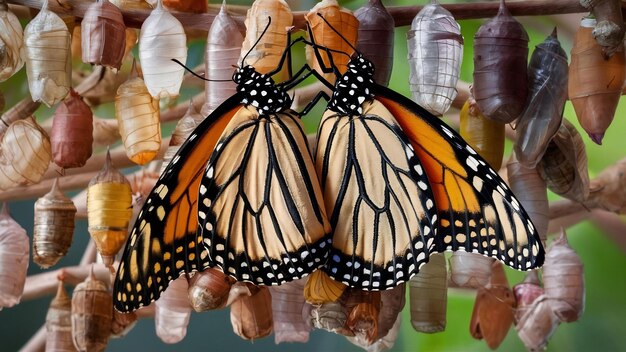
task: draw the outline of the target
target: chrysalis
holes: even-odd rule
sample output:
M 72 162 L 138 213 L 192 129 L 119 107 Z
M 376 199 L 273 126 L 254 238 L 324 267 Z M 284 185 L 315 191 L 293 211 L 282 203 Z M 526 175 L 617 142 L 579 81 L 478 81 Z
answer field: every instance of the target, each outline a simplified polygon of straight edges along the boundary
M 33 248 L 33 261 L 45 269 L 57 263 L 60 259 L 66 255 L 72 242 L 74 227 L 74 218 L 77 210 L 73 202 L 60 191 L 57 178 L 54 182 L 51 191 L 39 199 L 35 202 L 34 217 Z
M 240 57 L 242 58 L 247 54 L 246 60 L 241 65 L 251 65 L 259 72 L 263 74 L 275 70 L 286 47 L 287 43 L 286 29 L 292 26 L 293 19 L 293 15 L 289 6 L 284 0 L 255 0 L 247 13 L 245 21 L 246 31 L 245 39 L 242 44 Z M 285 64 L 282 71 L 275 76 L 275 81 L 281 81 L 287 78 L 287 68 Z M 263 37 L 260 35 L 267 26 L 267 31 Z M 268 28 L 268 18 L 271 18 L 271 23 Z M 258 43 L 253 47 L 258 38 L 261 37 Z
M 5 0 L 1 0 L 0 3 L 0 82 L 4 81 L 20 70 L 24 63 L 20 53 L 23 41 L 23 31 L 20 23 L 17 17 L 13 13 L 9 11 L 8 6 Z
M 143 79 L 139 78 L 134 65 L 129 79 L 118 88 L 115 103 L 116 116 L 121 136 L 129 159 L 140 165 L 144 165 L 153 159 L 159 153 L 161 141 L 160 112 L 158 104 L 158 100 L 154 99 L 150 94 Z
M 599 45 L 603 46 L 604 55 L 609 57 L 618 50 L 622 50 L 626 27 L 622 16 L 621 1 L 617 0 L 581 0 L 580 4 L 591 11 L 597 22 L 592 32 L 593 37 L 595 38 Z
M 147 2 L 143 0 L 111 0 L 111 2 L 119 8 L 123 10 L 143 10 L 152 9 L 152 6 Z
M 74 344 L 79 351 L 105 351 L 111 331 L 113 309 L 112 298 L 105 283 L 97 279 L 94 275 L 92 266 L 88 277 L 81 283 L 76 286 L 73 292 L 71 304 L 72 336 Z
M 189 302 L 187 293 L 188 287 L 187 279 L 184 275 L 170 282 L 167 289 L 155 303 L 155 320 L 156 334 L 164 343 L 173 344 L 182 341 L 186 334 L 192 309 Z
M 272 305 L 273 327 L 275 338 L 275 343 L 278 344 L 284 342 L 299 342 L 304 343 L 308 341 L 310 328 L 306 323 L 303 317 L 303 309 L 305 305 L 305 300 L 303 296 L 303 291 L 306 280 L 304 279 L 297 280 L 285 283 L 279 286 L 273 286 L 269 287 L 272 299 Z
M 346 327 L 351 330 L 356 337 L 371 344 L 378 338 L 378 327 L 379 315 L 381 307 L 381 295 L 380 291 L 365 291 L 358 289 L 350 288 L 346 300 L 346 305 L 350 310 L 346 323 Z
M 568 94 L 581 125 L 595 143 L 600 144 L 608 127 L 612 121 L 621 95 L 621 91 L 626 75 L 626 67 L 624 49 L 618 51 L 607 60 L 602 56 L 602 47 L 592 38 L 592 30 L 596 23 L 596 19 L 584 18 L 577 31 L 571 53 L 571 61 L 569 69 Z
M 554 332 L 560 323 L 559 319 L 554 313 L 551 306 L 551 301 L 544 294 L 535 300 L 526 313 L 522 315 L 516 326 L 517 333 L 520 339 L 528 350 L 533 351 L 537 351 L 544 350 L 550 337 Z
M 187 139 L 193 131 L 204 118 L 203 116 L 198 113 L 192 101 L 191 100 L 188 109 L 183 117 L 178 122 L 171 136 L 168 148 L 167 149 L 163 158 L 163 162 L 159 173 L 162 174 L 165 169 L 180 147 Z
M 526 105 L 528 88 L 527 68 L 528 46 L 528 36 L 522 25 L 511 16 L 505 5 L 504 0 L 500 0 L 500 7 L 497 15 L 482 25 L 476 33 L 474 39 L 474 78 L 473 93 L 479 107 L 485 116 L 491 119 L 505 123 L 510 123 L 520 115 Z
M 137 321 L 137 315 L 133 312 L 126 313 L 122 313 L 114 309 L 111 329 L 111 338 L 122 338 L 136 325 Z
M 205 81 L 205 104 L 202 109 L 203 116 L 207 116 L 222 103 L 228 98 L 236 93 L 236 84 L 231 80 L 234 70 L 233 65 L 239 64 L 239 57 L 244 39 L 235 20 L 231 17 L 227 10 L 224 2 L 219 12 L 215 17 L 208 32 L 205 56 L 205 66 L 206 78 L 213 81 Z M 272 21 L 278 20 L 273 18 Z
M 75 352 L 76 348 L 73 343 L 72 336 L 71 313 L 71 299 L 68 295 L 65 289 L 62 281 L 59 281 L 56 295 L 50 303 L 46 316 L 46 335 L 45 350 L 48 352 Z
M 543 155 L 550 141 L 557 132 L 561 124 L 563 111 L 567 97 L 567 90 L 568 68 L 567 57 L 558 40 L 555 28 L 552 34 L 542 43 L 537 46 L 531 57 L 528 69 L 529 99 L 525 110 L 516 124 L 516 132 L 517 138 L 514 149 L 517 157 L 521 164 L 527 167 L 535 167 Z
M 542 178 L 546 181 L 547 187 L 553 192 L 564 197 L 580 203 L 584 202 L 589 195 L 589 179 L 587 157 L 583 140 L 576 128 L 568 120 L 563 120 L 562 124 L 555 136 L 549 144 L 545 153 L 537 165 L 537 169 Z
M 61 167 L 66 168 L 83 167 L 92 154 L 93 136 L 93 115 L 91 109 L 72 88 L 67 98 L 56 109 L 50 133 L 50 138 L 54 163 Z
M 501 122 L 488 119 L 483 115 L 478 107 L 474 99 L 471 95 L 460 111 L 460 134 L 489 164 L 493 169 L 498 170 L 501 168 L 504 152 L 505 128 L 505 124 Z
M 349 313 L 342 303 L 338 302 L 327 302 L 313 308 L 310 312 L 310 317 L 313 326 L 319 329 L 323 329 L 328 331 L 346 336 L 353 336 L 353 333 L 346 328 L 346 323 Z
M 120 69 L 124 55 L 126 40 L 126 27 L 120 9 L 106 0 L 99 0 L 90 5 L 84 15 L 81 25 L 81 38 L 82 58 L 83 62 L 93 64 L 107 66 L 116 69 Z
M 234 280 L 219 270 L 213 268 L 209 268 L 203 271 L 195 273 L 193 277 L 189 281 L 189 287 L 188 291 L 189 301 L 193 309 L 197 312 L 222 308 L 226 306 L 230 291 Z
M 492 258 L 486 257 L 476 253 L 470 253 L 462 251 L 455 251 L 450 258 L 450 282 L 458 287 L 472 288 L 476 289 L 481 288 L 487 285 L 491 277 L 492 269 L 492 265 L 495 260 Z
M 387 334 L 379 339 L 371 345 L 367 344 L 367 342 L 357 338 L 358 337 L 346 337 L 350 342 L 364 349 L 368 352 L 376 352 L 391 351 L 394 345 L 399 333 L 401 322 L 401 316 L 399 315 L 394 323 L 392 327 Z
M 207 1 L 187 0 L 163 0 L 163 5 L 168 9 L 177 11 L 195 13 L 203 13 L 207 12 Z
M 375 68 L 374 81 L 380 85 L 387 86 L 390 79 L 393 65 L 394 33 L 395 27 L 393 18 L 384 6 L 380 0 L 369 0 L 366 4 L 355 11 L 354 15 L 359 22 L 356 48 L 365 58 L 372 62 Z
M 71 57 L 70 48 L 71 44 L 70 33 L 66 25 L 60 17 L 48 9 L 48 1 L 45 0 L 40 12 L 26 27 L 24 31 L 24 43 L 22 55 L 26 63 L 26 71 L 29 84 L 29 88 L 33 101 L 40 101 L 49 107 L 59 102 L 68 94 L 71 84 Z
M 463 38 L 460 31 L 460 26 L 448 10 L 442 7 L 436 0 L 432 0 L 430 4 L 425 5 L 412 21 L 411 28 L 407 33 L 408 43 L 408 54 L 410 74 L 409 81 L 413 99 L 417 103 L 435 115 L 441 116 L 447 111 L 457 94 L 456 85 L 459 77 L 463 52 Z
M 51 147 L 48 135 L 35 121 L 32 117 L 12 122 L 2 137 L 0 144 L 0 190 L 5 190 L 20 185 L 27 185 L 39 182 L 48 168 L 51 160 Z
M 428 263 L 427 263 L 420 269 L 419 273 L 412 277 L 409 281 L 409 290 L 411 317 L 411 324 L 416 331 L 426 333 L 433 333 L 445 330 L 446 322 L 447 298 L 447 272 L 444 254 L 432 254 Z
M 626 158 L 624 158 L 602 171 L 595 179 L 591 181 L 590 190 L 590 194 L 588 200 L 585 204 L 591 208 L 598 208 L 603 209 L 617 213 L 622 214 L 626 213 Z
M 337 301 L 343 293 L 347 286 L 340 282 L 334 280 L 321 270 L 317 270 L 308 276 L 306 284 L 304 288 L 304 296 L 307 302 L 314 304 L 321 304 L 323 303 Z
M 313 7 L 305 16 L 316 43 L 327 48 L 349 54 L 352 54 L 354 50 L 347 42 L 349 42 L 352 46 L 356 46 L 359 23 L 355 16 L 348 10 L 340 7 L 337 0 L 322 0 Z M 319 62 L 315 57 L 315 49 L 308 45 L 306 48 L 307 61 L 310 67 L 318 71 L 329 83 L 334 84 L 336 77 L 335 73 L 323 73 L 320 68 Z M 334 65 L 342 74 L 346 72 L 348 62 L 351 58 L 345 54 L 337 53 L 331 53 Z M 326 67 L 330 67 L 330 60 L 326 52 L 322 52 L 321 55 L 323 62 Z M 344 37 L 343 39 L 333 30 L 329 26 L 324 19 Z M 323 20 L 318 14 L 322 14 Z
M 272 332 L 273 322 L 271 304 L 271 296 L 267 287 L 256 287 L 259 289 L 250 296 L 243 296 L 231 305 L 231 323 L 233 327 L 233 331 L 239 336 L 244 339 L 251 340 L 258 339 L 267 336 Z
M 184 63 L 187 57 L 186 35 L 182 25 L 170 12 L 163 8 L 162 0 L 158 0 L 157 6 L 145 20 L 142 25 L 139 42 L 139 54 L 146 86 L 151 95 L 156 99 L 169 97 L 173 98 L 178 96 L 184 72 L 184 68 L 171 59 L 176 59 Z
M 4 307 L 11 307 L 19 303 L 23 292 L 29 261 L 29 239 L 24 228 L 21 227 L 9 214 L 7 205 L 4 203 L 0 212 L 0 283 L 0 309 Z
M 392 289 L 381 291 L 381 307 L 378 324 L 378 337 L 382 338 L 388 335 L 389 331 L 395 324 L 400 313 L 403 309 L 405 304 L 406 290 L 406 284 L 402 283 Z
M 127 229 L 132 212 L 131 204 L 132 200 L 130 184 L 124 176 L 111 165 L 110 154 L 107 150 L 107 157 L 103 170 L 90 181 L 87 192 L 88 230 L 95 243 L 105 265 L 109 266 L 113 264 L 114 257 L 126 241 Z
M 526 276 L 523 282 L 514 286 L 513 290 L 517 304 L 515 311 L 515 320 L 516 324 L 521 321 L 523 316 L 532 308 L 532 305 L 540 296 L 544 294 L 544 290 L 541 286 L 538 278 L 537 271 L 530 271 Z

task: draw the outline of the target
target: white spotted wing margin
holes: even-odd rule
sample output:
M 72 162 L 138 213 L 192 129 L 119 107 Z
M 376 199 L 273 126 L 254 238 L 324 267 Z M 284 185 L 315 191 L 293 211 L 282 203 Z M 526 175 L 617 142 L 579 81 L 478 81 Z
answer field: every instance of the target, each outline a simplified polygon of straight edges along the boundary
M 321 266 L 326 261 L 330 240 L 330 228 L 323 205 L 320 187 L 300 120 L 290 111 L 260 115 L 255 107 L 248 105 L 235 115 L 226 129 L 207 165 L 200 187 L 198 221 L 198 230 L 208 251 L 209 265 L 217 268 L 239 281 L 245 281 L 260 285 L 276 285 L 304 277 Z
M 333 279 L 364 290 L 382 290 L 392 288 L 410 279 L 428 259 L 428 253 L 434 245 L 436 222 L 433 195 L 429 187 L 428 179 L 408 140 L 391 114 L 377 100 L 363 103 L 363 114 L 356 116 L 348 116 L 327 110 L 318 129 L 318 142 L 316 154 L 316 165 L 324 193 L 326 209 L 329 214 L 333 233 L 332 249 L 324 269 Z

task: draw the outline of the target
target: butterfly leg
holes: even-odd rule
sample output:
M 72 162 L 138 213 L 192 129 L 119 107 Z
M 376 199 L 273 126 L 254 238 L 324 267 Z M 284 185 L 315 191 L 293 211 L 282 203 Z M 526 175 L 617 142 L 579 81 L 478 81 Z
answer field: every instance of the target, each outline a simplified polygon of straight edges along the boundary
M 330 49 L 322 46 L 316 43 L 312 32 L 311 28 L 307 26 L 308 34 L 309 32 L 310 42 L 304 42 L 310 45 L 314 48 L 314 53 L 320 67 L 323 73 L 334 73 L 338 79 L 341 75 L 341 74 L 334 63 L 333 60 Z M 319 51 L 322 48 L 328 55 L 330 67 L 326 67 Z

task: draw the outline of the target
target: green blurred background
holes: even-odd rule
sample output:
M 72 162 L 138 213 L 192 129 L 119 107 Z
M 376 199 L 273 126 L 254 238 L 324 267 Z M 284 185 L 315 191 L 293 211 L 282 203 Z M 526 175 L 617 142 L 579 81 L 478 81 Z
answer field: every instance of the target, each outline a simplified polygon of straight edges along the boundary
M 584 222 L 568 229 L 570 244 L 579 254 L 585 266 L 586 300 L 585 313 L 578 322 L 559 326 L 548 345 L 548 351 L 609 351 L 626 350 L 626 303 L 626 255 L 615 242 L 590 222 Z M 258 351 L 361 351 L 341 337 L 324 331 L 313 331 L 308 344 L 288 344 L 274 345 L 273 336 L 252 342 L 242 340 L 232 332 L 228 309 L 200 314 L 193 312 L 186 338 L 174 346 L 162 343 L 154 332 L 154 319 L 144 319 L 124 338 L 111 340 L 107 350 L 112 351 L 227 351 L 253 350 Z M 416 333 L 410 325 L 408 302 L 402 314 L 403 322 L 394 351 L 488 351 L 485 342 L 474 340 L 469 333 L 469 322 L 473 306 L 475 292 L 450 289 L 449 294 L 446 332 L 430 335 Z M 1 351 L 16 351 L 31 337 L 44 322 L 46 312 L 51 296 L 23 303 L 0 313 L 0 331 Z M 604 146 L 596 146 L 585 136 L 591 177 L 624 156 L 626 149 L 622 134 L 626 129 L 626 104 L 622 103 L 618 109 L 615 119 L 604 140 Z M 559 37 L 564 48 L 569 53 L 576 24 L 582 15 L 547 17 L 519 17 L 530 35 L 530 51 L 547 36 L 555 24 L 559 25 Z M 408 73 L 406 45 L 406 27 L 398 27 L 396 33 L 394 68 L 390 88 L 410 97 L 407 81 Z M 461 80 L 472 82 L 473 56 L 473 35 L 484 20 L 460 21 L 465 42 Z M 77 264 L 89 238 L 85 220 L 79 220 L 77 226 L 71 251 L 54 268 Z M 5 95 L 8 108 L 28 94 L 24 69 L 11 79 L 0 84 L 0 89 Z M 33 221 L 33 200 L 10 203 L 11 211 L 18 222 L 32 235 Z M 204 46 L 203 40 L 194 40 L 190 45 L 188 66 L 194 67 L 202 62 Z M 498 350 L 505 351 L 524 351 L 524 347 L 517 337 L 513 328 Z M 304 119 L 309 132 L 314 132 L 324 107 L 319 106 Z M 311 8 L 315 0 L 288 1 L 293 10 L 305 10 Z M 97 108 L 96 114 L 101 117 L 114 118 L 112 104 Z M 35 114 L 39 122 L 49 117 L 54 110 L 43 107 Z M 565 108 L 565 117 L 580 128 L 570 103 Z M 506 268 L 512 285 L 522 280 L 523 274 Z M 185 87 L 179 100 L 183 101 L 197 93 L 198 88 Z M 422 3 L 404 0 L 385 1 L 386 6 L 411 5 Z M 342 5 L 353 10 L 362 5 L 364 0 L 354 1 L 341 1 Z M 41 271 L 32 261 L 28 273 L 34 274 Z M 228 1 L 233 4 L 249 5 L 252 1 Z M 296 63 L 303 61 L 303 53 L 296 53 Z M 171 131 L 172 125 L 164 126 L 164 136 Z M 559 198 L 550 193 L 552 201 Z M 512 149 L 509 142 L 506 153 Z

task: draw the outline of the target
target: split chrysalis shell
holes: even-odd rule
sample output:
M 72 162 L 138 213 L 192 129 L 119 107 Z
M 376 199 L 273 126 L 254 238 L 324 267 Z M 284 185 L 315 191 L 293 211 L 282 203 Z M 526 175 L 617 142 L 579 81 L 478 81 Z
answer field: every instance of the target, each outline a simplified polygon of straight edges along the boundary
M 409 281 L 409 296 L 411 315 L 411 324 L 416 331 L 426 333 L 433 333 L 445 330 L 446 322 L 447 300 L 447 273 L 445 255 L 438 253 L 430 256 L 429 262 L 422 266 L 418 274 L 412 277 Z
M 113 308 L 112 297 L 105 283 L 97 279 L 94 275 L 92 266 L 89 276 L 81 283 L 76 286 L 73 292 L 71 304 L 72 336 L 75 345 L 79 351 L 105 351 L 111 331 Z
M 448 110 L 457 93 L 456 85 L 459 77 L 463 52 L 463 38 L 461 34 L 460 27 L 450 12 L 440 5 L 437 1 L 433 0 L 430 4 L 425 5 L 412 21 L 411 28 L 407 33 L 408 45 L 408 56 L 410 73 L 409 82 L 413 100 L 435 115 L 441 116 Z
M 125 336 L 135 326 L 137 322 L 137 316 L 134 312 L 122 313 L 114 309 L 113 311 L 111 331 L 111 338 L 121 338 Z
M 347 286 L 340 282 L 334 280 L 321 270 L 317 270 L 308 276 L 306 284 L 304 288 L 304 296 L 307 302 L 318 305 L 324 303 L 337 301 L 340 298 Z
M 381 291 L 381 306 L 378 324 L 378 337 L 382 338 L 388 335 L 389 331 L 395 324 L 400 313 L 404 309 L 406 298 L 406 283 L 402 283 L 392 289 Z
M 378 339 L 378 327 L 379 315 L 381 307 L 381 295 L 380 291 L 363 291 L 359 289 L 354 289 L 350 288 L 346 300 L 346 306 L 351 308 L 346 323 L 346 327 L 357 337 L 371 344 Z
M 23 31 L 20 22 L 16 15 L 9 11 L 7 3 L 4 2 L 0 2 L 0 82 L 5 81 L 18 71 L 19 71 L 24 64 L 20 53 L 23 41 Z
M 626 214 L 626 158 L 624 158 L 602 171 L 596 178 L 591 181 L 589 198 L 585 204 L 591 208 L 599 208 L 621 214 Z
M 24 228 L 21 227 L 9 214 L 7 205 L 3 204 L 0 214 L 0 283 L 0 309 L 4 307 L 11 307 L 19 303 L 23 293 L 29 261 L 29 239 Z
M 57 108 L 54 115 L 50 135 L 52 154 L 55 164 L 61 167 L 66 168 L 83 167 L 92 154 L 93 136 L 93 115 L 91 109 L 72 88 L 68 96 Z
M 505 124 L 501 122 L 488 119 L 484 116 L 478 107 L 474 98 L 470 96 L 460 111 L 460 133 L 464 140 L 478 152 L 488 163 L 494 170 L 499 170 L 502 164 L 504 152 L 505 130 Z
M 503 0 L 501 0 L 499 10 L 497 15 L 483 24 L 476 33 L 474 39 L 474 73 L 473 94 L 480 109 L 486 117 L 504 123 L 509 123 L 515 120 L 522 112 L 526 105 L 528 90 L 527 63 L 528 51 L 528 36 L 522 25 L 511 16 Z
M 315 328 L 321 329 L 346 336 L 354 336 L 345 326 L 349 313 L 342 303 L 337 301 L 335 302 L 329 302 L 318 305 L 313 305 L 313 309 L 311 309 L 309 318 Z
M 306 280 L 305 278 L 284 283 L 279 286 L 273 286 L 269 287 L 272 299 L 272 305 L 273 327 L 275 338 L 275 344 L 286 342 L 295 342 L 306 343 L 309 339 L 309 333 L 311 329 L 306 323 L 303 317 L 303 310 L 306 303 L 303 294 L 304 287 Z
M 523 113 L 516 124 L 516 133 L 517 137 L 514 148 L 517 158 L 521 164 L 527 167 L 535 167 L 545 152 L 551 140 L 557 132 L 561 124 L 563 111 L 567 97 L 568 66 L 566 54 L 558 41 L 555 28 L 552 34 L 536 47 L 532 54 L 528 68 L 529 100 Z
M 45 348 L 46 352 L 75 352 L 76 348 L 73 343 L 72 336 L 71 303 L 71 299 L 65 289 L 62 281 L 59 281 L 56 295 L 50 303 L 46 316 L 46 337 Z
M 82 61 L 91 64 L 107 66 L 116 69 L 120 68 L 124 57 L 126 40 L 126 28 L 121 11 L 118 7 L 112 4 L 107 0 L 98 0 L 90 5 L 85 12 L 81 25 L 81 39 Z
M 520 321 L 523 316 L 530 310 L 532 305 L 538 297 L 544 294 L 544 290 L 539 281 L 537 271 L 530 271 L 525 277 L 524 281 L 514 286 L 513 290 L 517 304 L 515 311 L 515 320 L 516 324 Z
M 233 331 L 239 336 L 244 339 L 251 340 L 258 339 L 267 336 L 272 332 L 273 324 L 272 307 L 271 309 L 272 300 L 268 287 L 259 287 L 258 291 L 250 296 L 243 296 L 231 304 L 231 310 L 230 314 Z
M 51 191 L 36 201 L 34 207 L 33 250 L 33 261 L 45 269 L 57 263 L 60 259 L 66 255 L 72 242 L 74 229 L 75 225 L 74 221 L 77 210 L 72 200 L 65 196 L 58 187 L 58 177 L 54 182 Z
M 230 291 L 234 280 L 219 270 L 212 268 L 208 268 L 203 271 L 195 273 L 193 277 L 189 281 L 189 287 L 188 291 L 189 301 L 193 309 L 198 312 L 222 308 L 226 306 Z
M 305 17 L 316 44 L 351 55 L 354 51 L 357 41 L 359 23 L 355 16 L 349 10 L 340 7 L 337 0 L 320 0 L 305 16 Z M 319 63 L 315 55 L 315 49 L 307 45 L 306 50 L 307 61 L 310 67 L 319 72 L 329 83 L 334 84 L 336 77 L 334 73 L 323 73 Z M 341 53 L 331 53 L 332 58 L 334 65 L 342 75 L 347 71 L 347 65 L 350 57 Z M 330 60 L 326 52 L 319 50 L 323 62 L 326 67 L 331 67 Z M 325 20 L 342 35 L 343 39 L 324 21 Z M 324 19 L 323 19 L 317 14 L 320 14 Z
M 368 0 L 368 2 L 354 12 L 354 15 L 359 22 L 356 48 L 365 58 L 372 62 L 375 68 L 374 77 L 374 81 L 383 86 L 387 86 L 389 82 L 391 75 L 393 63 L 394 41 L 394 29 L 395 31 L 394 19 L 384 6 L 380 0 Z
M 478 289 L 486 286 L 489 282 L 492 272 L 492 266 L 494 259 L 475 253 L 469 253 L 462 251 L 455 251 L 449 259 L 450 269 L 450 281 L 453 286 Z
M 188 283 L 185 275 L 171 281 L 167 289 L 155 303 L 155 327 L 157 336 L 165 343 L 172 344 L 182 341 L 186 334 L 192 309 L 188 297 Z
M 535 300 L 534 302 L 522 316 L 517 323 L 516 328 L 519 337 L 529 351 L 537 351 L 544 350 L 550 337 L 554 332 L 560 323 L 559 319 L 553 311 L 551 305 L 551 301 L 544 294 Z

